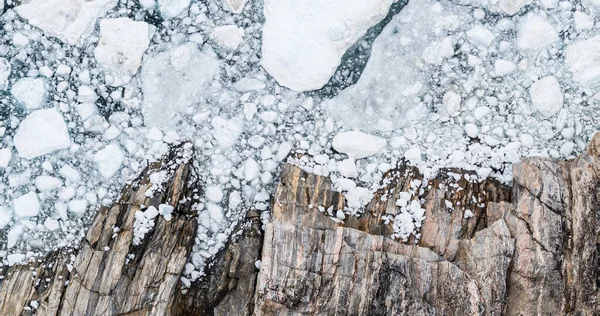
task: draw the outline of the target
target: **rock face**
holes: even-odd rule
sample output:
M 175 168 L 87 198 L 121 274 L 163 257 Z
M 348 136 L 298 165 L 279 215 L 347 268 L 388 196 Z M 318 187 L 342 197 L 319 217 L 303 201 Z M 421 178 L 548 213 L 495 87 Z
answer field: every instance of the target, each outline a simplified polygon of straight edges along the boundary
M 343 194 L 333 191 L 329 178 L 307 173 L 292 165 L 285 165 L 272 202 L 272 221 L 262 229 L 258 214 L 251 210 L 239 227 L 240 231 L 205 269 L 206 276 L 182 293 L 179 278 L 193 240 L 193 222 L 188 217 L 189 204 L 175 203 L 197 187 L 187 163 L 172 166 L 173 178 L 162 193 L 149 200 L 144 197 L 147 173 L 138 181 L 124 189 L 121 201 L 110 208 L 102 209 L 79 250 L 54 252 L 39 266 L 9 268 L 0 284 L 0 315 L 27 314 L 22 309 L 35 299 L 40 305 L 37 314 L 86 315 L 131 313 L 137 315 L 432 315 L 597 315 L 598 246 L 600 134 L 596 134 L 584 155 L 569 161 L 558 161 L 542 158 L 525 158 L 513 166 L 514 182 L 512 189 L 493 180 L 473 181 L 468 173 L 458 170 L 447 170 L 428 182 L 417 198 L 422 199 L 426 215 L 418 241 L 414 238 L 403 244 L 389 238 L 394 229 L 381 218 L 394 213 L 399 192 L 407 191 L 414 181 L 424 181 L 417 169 L 403 166 L 390 172 L 361 218 L 349 217 L 340 223 L 334 222 L 315 205 L 334 210 L 343 209 L 346 202 Z M 169 223 L 161 218 L 139 247 L 131 246 L 134 207 L 142 203 L 149 205 L 165 202 L 176 205 L 175 215 Z M 115 234 L 112 228 L 117 223 L 121 230 Z
M 138 315 L 163 315 L 168 313 L 176 292 L 180 292 L 180 276 L 188 257 L 195 235 L 195 222 L 191 217 L 192 194 L 197 188 L 190 163 L 184 162 L 166 166 L 155 165 L 148 168 L 138 180 L 124 188 L 120 200 L 110 207 L 105 207 L 100 210 L 78 250 L 65 249 L 54 252 L 41 264 L 30 266 L 13 266 L 5 272 L 5 278 L 0 285 L 0 315 L 29 314 L 23 308 L 35 301 L 39 303 L 37 315 L 118 315 L 131 313 Z M 147 233 L 141 245 L 133 246 L 133 225 L 136 211 L 143 205 L 157 205 L 167 203 L 175 207 L 172 219 L 168 221 L 159 216 L 153 230 Z M 160 192 L 151 198 L 146 197 L 146 190 L 152 185 L 147 178 L 160 167 L 171 171 L 171 179 Z M 182 151 L 176 150 L 166 161 L 180 161 Z M 177 203 L 186 198 L 186 203 Z

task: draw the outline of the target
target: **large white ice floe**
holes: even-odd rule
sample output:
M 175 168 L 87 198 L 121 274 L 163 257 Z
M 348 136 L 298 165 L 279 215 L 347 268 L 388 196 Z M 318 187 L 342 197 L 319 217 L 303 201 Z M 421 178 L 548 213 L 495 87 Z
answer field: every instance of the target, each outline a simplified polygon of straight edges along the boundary
M 97 168 L 101 175 L 105 178 L 109 178 L 113 176 L 116 172 L 120 170 L 122 166 L 125 159 L 125 155 L 121 147 L 117 144 L 109 144 L 95 154 L 93 160 Z
M 46 100 L 47 92 L 46 83 L 43 78 L 22 78 L 13 85 L 11 91 L 12 95 L 29 110 L 41 108 Z
M 100 23 L 100 38 L 94 53 L 99 65 L 105 70 L 107 84 L 114 86 L 119 86 L 128 83 L 135 74 L 139 68 L 142 60 L 142 56 L 148 47 L 151 37 L 153 36 L 155 27 L 147 23 L 134 21 L 128 18 L 118 18 L 114 19 L 103 19 Z
M 560 84 L 555 76 L 547 76 L 533 83 L 529 91 L 533 106 L 543 117 L 550 117 L 557 114 L 563 108 L 563 94 L 561 90 Z
M 547 20 L 544 16 L 537 14 L 530 14 L 523 19 L 518 28 L 518 39 L 517 44 L 520 49 L 524 51 L 538 51 L 559 40 L 557 31 L 554 28 Z
M 29 193 L 22 195 L 14 200 L 14 212 L 16 217 L 18 218 L 33 217 L 38 215 L 40 211 L 40 203 L 37 194 L 34 192 L 29 192 Z
M 93 31 L 96 20 L 103 13 L 117 4 L 118 0 L 33 0 L 16 7 L 16 12 L 25 19 L 32 25 L 40 28 L 48 36 L 56 37 L 74 46 L 83 35 L 88 35 Z
M 61 114 L 56 109 L 43 109 L 31 113 L 22 121 L 14 137 L 14 143 L 21 158 L 32 159 L 52 152 L 58 150 L 67 148 L 71 145 L 71 141 L 66 124 Z
M 387 131 L 403 127 L 410 121 L 422 117 L 429 112 L 420 101 L 423 83 L 430 80 L 426 70 L 454 54 L 453 37 L 445 35 L 457 29 L 463 21 L 464 15 L 458 15 L 453 11 L 443 7 L 440 3 L 429 0 L 411 2 L 389 22 L 373 44 L 371 56 L 360 78 L 356 84 L 345 89 L 337 96 L 327 102 L 326 107 L 331 115 L 342 120 L 347 127 L 379 131 Z
M 573 75 L 573 79 L 583 86 L 590 87 L 597 85 L 600 81 L 600 34 L 585 40 L 576 41 L 570 44 L 565 51 L 565 59 L 566 63 Z
M 176 117 L 189 107 L 202 101 L 205 90 L 213 81 L 219 72 L 220 63 L 215 58 L 200 51 L 194 43 L 188 43 L 159 54 L 144 63 L 142 67 L 142 89 L 144 97 L 142 104 L 142 112 L 146 126 L 161 128 L 174 126 Z
M 389 0 L 266 0 L 264 4 L 264 15 L 266 21 L 263 28 L 262 47 L 262 65 L 280 84 L 297 91 L 307 91 L 319 89 L 327 83 L 339 65 L 346 50 L 365 34 L 368 29 L 378 23 L 386 16 L 393 1 Z
M 358 131 L 349 131 L 337 134 L 333 139 L 332 145 L 335 150 L 341 153 L 347 154 L 347 155 L 356 159 L 362 159 L 376 154 L 382 151 L 388 142 L 385 139 L 369 134 Z

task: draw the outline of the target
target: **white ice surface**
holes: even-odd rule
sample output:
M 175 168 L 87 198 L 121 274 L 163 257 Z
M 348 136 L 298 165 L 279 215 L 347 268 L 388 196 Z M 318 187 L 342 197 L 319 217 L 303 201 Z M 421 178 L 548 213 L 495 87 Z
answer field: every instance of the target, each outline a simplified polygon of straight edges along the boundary
M 98 44 L 95 49 L 94 54 L 99 64 L 104 70 L 107 76 L 106 80 L 109 85 L 118 86 L 128 83 L 138 70 L 142 60 L 142 56 L 148 47 L 151 38 L 154 32 L 154 26 L 141 22 L 134 21 L 128 18 L 117 18 L 115 19 L 103 19 L 100 23 L 100 36 Z
M 352 45 L 373 26 L 385 17 L 393 1 L 389 0 L 266 0 L 264 6 L 265 23 L 262 32 L 262 64 L 266 71 L 278 81 L 281 85 L 297 91 L 307 91 L 319 89 L 325 85 L 334 73 L 347 49 Z
M 25 109 L 32 110 L 37 109 L 43 106 L 46 100 L 47 92 L 46 85 L 46 81 L 42 78 L 23 78 L 16 82 L 12 87 L 11 92 L 14 97 L 20 102 L 25 105 Z
M 62 115 L 54 109 L 44 109 L 35 111 L 28 115 L 20 124 L 14 138 L 14 142 L 20 157 L 31 159 L 53 152 L 53 151 L 68 148 L 71 144 L 71 140 L 67 128 Z
M 142 67 L 142 88 L 144 95 L 142 110 L 146 126 L 162 128 L 173 126 L 177 116 L 189 107 L 202 101 L 205 91 L 219 72 L 219 62 L 214 58 L 200 51 L 194 43 L 188 43 L 159 54 L 145 62 Z
M 76 44 L 80 38 L 88 36 L 93 31 L 96 20 L 102 13 L 116 5 L 117 0 L 32 0 L 15 8 L 16 12 L 25 19 L 32 25 L 38 27 L 44 31 L 46 35 L 57 37 L 72 45 Z

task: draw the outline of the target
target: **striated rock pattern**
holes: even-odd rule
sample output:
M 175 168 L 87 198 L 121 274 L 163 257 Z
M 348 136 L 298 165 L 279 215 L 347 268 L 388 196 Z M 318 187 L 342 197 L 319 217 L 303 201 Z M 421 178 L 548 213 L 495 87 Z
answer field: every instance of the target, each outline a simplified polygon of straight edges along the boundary
M 416 246 L 402 245 L 377 235 L 389 235 L 389 229 L 369 218 L 395 213 L 394 205 L 400 191 L 409 191 L 411 181 L 423 179 L 413 168 L 395 170 L 396 178 L 375 195 L 362 222 L 370 225 L 356 225 L 360 220 L 353 219 L 341 224 L 334 223 L 310 206 L 343 208 L 343 196 L 331 191 L 326 178 L 306 174 L 291 165 L 283 169 L 281 183 L 273 200 L 273 222 L 266 227 L 262 253 L 262 265 L 257 279 L 255 314 L 262 315 L 514 315 L 600 315 L 597 301 L 598 259 L 598 222 L 600 218 L 599 188 L 600 134 L 596 134 L 585 153 L 572 161 L 558 161 L 542 158 L 526 158 L 514 166 L 514 182 L 512 190 L 494 181 L 468 181 L 464 171 L 450 170 L 428 183 L 416 196 L 423 199 L 427 217 L 421 229 L 421 237 Z M 468 209 L 473 216 L 465 216 Z
M 193 241 L 195 223 L 189 212 L 189 199 L 176 203 L 199 188 L 189 166 L 184 160 L 172 165 L 173 179 L 151 200 L 145 198 L 148 171 L 138 180 L 124 189 L 121 200 L 111 207 L 101 210 L 79 250 L 62 250 L 51 254 L 42 264 L 9 268 L 0 282 L 0 315 L 38 314 L 43 315 L 444 315 L 598 315 L 599 246 L 600 196 L 600 134 L 596 134 L 584 155 L 569 161 L 558 161 L 542 158 L 525 158 L 513 166 L 514 182 L 511 188 L 492 180 L 477 181 L 467 171 L 447 170 L 423 185 L 423 178 L 416 169 L 403 166 L 390 172 L 364 214 L 359 217 L 348 217 L 341 224 L 330 220 L 327 210 L 335 211 L 345 206 L 344 194 L 333 191 L 329 178 L 309 174 L 291 165 L 284 165 L 272 203 L 272 221 L 261 228 L 259 214 L 251 210 L 227 245 L 205 269 L 206 276 L 184 291 L 179 279 Z M 421 199 L 427 217 L 420 230 L 420 239 L 414 238 L 403 244 L 388 238 L 394 231 L 381 217 L 397 213 L 395 202 L 402 191 L 413 193 L 413 199 Z M 140 246 L 132 246 L 133 211 L 140 204 L 153 205 L 157 203 L 169 203 L 176 207 L 172 221 L 159 220 Z M 37 311 L 23 310 L 33 299 L 41 304 Z
M 188 257 L 195 235 L 196 224 L 191 211 L 192 195 L 198 188 L 185 149 L 176 149 L 166 160 L 168 163 L 153 165 L 146 169 L 140 178 L 124 188 L 120 200 L 113 205 L 100 210 L 78 250 L 59 250 L 52 254 L 42 263 L 30 266 L 13 266 L 5 272 L 5 279 L 0 284 L 0 315 L 19 315 L 23 314 L 50 315 L 119 315 L 124 314 L 147 315 L 164 315 L 169 311 L 176 292 L 181 288 L 180 276 Z M 175 207 L 170 222 L 161 216 L 157 217 L 154 229 L 147 233 L 141 244 L 133 246 L 133 227 L 136 211 L 140 209 L 140 205 L 157 206 L 164 203 Z M 170 180 L 151 198 L 146 197 L 146 191 L 153 185 L 149 181 L 149 175 L 159 169 L 168 169 L 171 174 Z M 38 310 L 24 310 L 33 300 L 40 304 Z

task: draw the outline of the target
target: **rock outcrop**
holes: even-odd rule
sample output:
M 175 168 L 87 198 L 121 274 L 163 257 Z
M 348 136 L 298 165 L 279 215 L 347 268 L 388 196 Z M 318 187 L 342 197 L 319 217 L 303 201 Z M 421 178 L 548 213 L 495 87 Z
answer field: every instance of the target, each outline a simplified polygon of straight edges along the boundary
M 126 314 L 143 315 L 164 315 L 169 313 L 176 294 L 181 289 L 180 276 L 187 261 L 194 240 L 196 225 L 191 207 L 193 194 L 199 189 L 187 151 L 179 147 L 161 163 L 152 165 L 144 171 L 141 177 L 124 188 L 120 199 L 112 207 L 102 207 L 78 249 L 62 249 L 54 252 L 45 260 L 38 264 L 11 267 L 5 273 L 5 278 L 0 284 L 0 315 L 122 315 Z M 168 204 L 174 207 L 171 220 L 167 220 L 162 216 L 158 216 L 154 227 L 137 246 L 133 243 L 135 215 L 142 205 L 157 207 L 161 204 Z M 153 185 L 148 177 L 157 170 L 167 170 L 170 174 L 170 180 L 150 198 L 145 193 Z M 30 307 L 34 301 L 40 306 L 36 309 Z
M 419 188 L 412 198 L 422 200 L 426 218 L 420 230 L 420 239 L 413 238 L 404 243 L 390 239 L 394 229 L 382 219 L 387 215 L 395 215 L 399 192 L 414 190 L 414 181 L 425 181 L 416 169 L 403 166 L 390 172 L 361 217 L 348 217 L 342 222 L 332 221 L 325 210 L 344 209 L 344 194 L 334 191 L 328 178 L 307 173 L 291 165 L 283 165 L 280 182 L 272 200 L 272 220 L 262 230 L 258 214 L 251 210 L 235 235 L 207 267 L 203 278 L 184 291 L 179 278 L 193 242 L 194 224 L 189 204 L 177 202 L 199 187 L 187 162 L 181 160 L 171 168 L 173 177 L 162 192 L 149 200 L 142 194 L 147 188 L 148 171 L 138 180 L 124 189 L 121 200 L 112 207 L 101 210 L 79 250 L 65 250 L 52 253 L 42 264 L 9 268 L 0 284 L 0 314 L 103 315 L 131 314 L 142 315 L 499 315 L 600 315 L 598 304 L 598 231 L 600 215 L 600 134 L 596 134 L 585 153 L 573 160 L 559 161 L 537 157 L 525 158 L 513 166 L 514 179 L 512 188 L 492 180 L 479 181 L 463 170 L 448 170 Z M 139 247 L 132 244 L 132 224 L 136 205 L 169 203 L 175 207 L 173 219 L 167 222 L 161 217 Z M 33 299 L 40 303 L 38 310 L 23 310 Z

